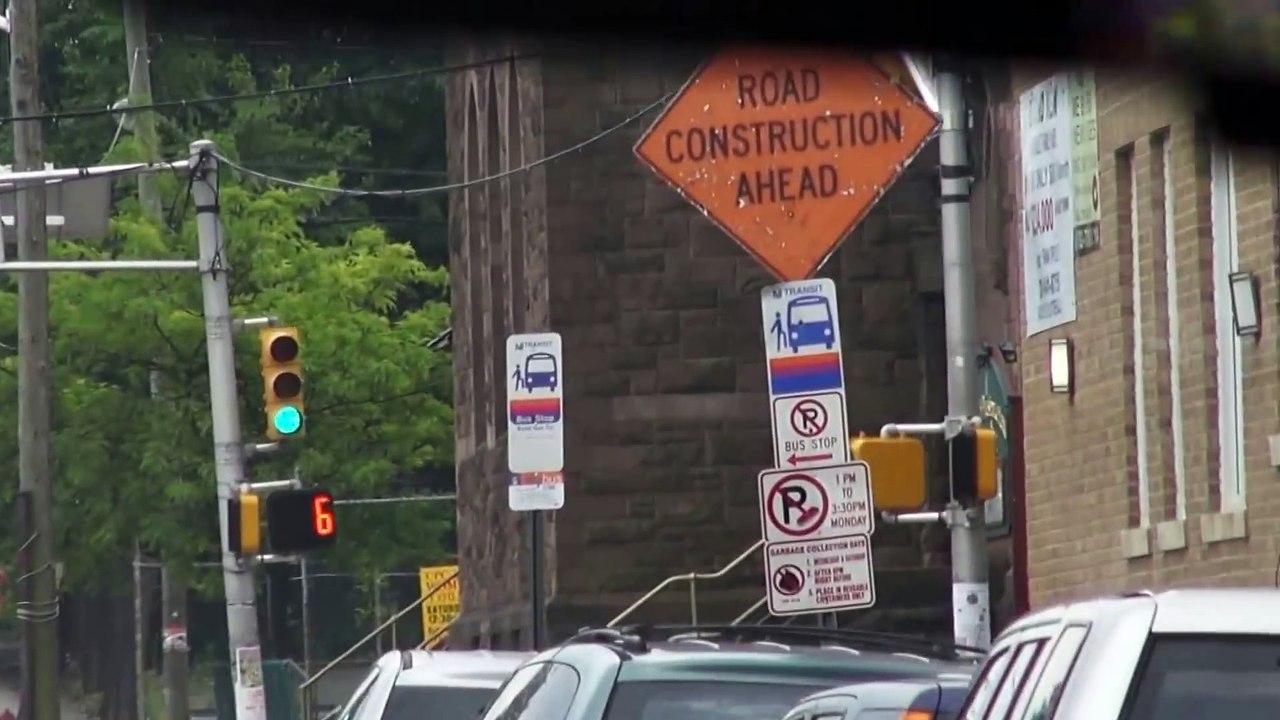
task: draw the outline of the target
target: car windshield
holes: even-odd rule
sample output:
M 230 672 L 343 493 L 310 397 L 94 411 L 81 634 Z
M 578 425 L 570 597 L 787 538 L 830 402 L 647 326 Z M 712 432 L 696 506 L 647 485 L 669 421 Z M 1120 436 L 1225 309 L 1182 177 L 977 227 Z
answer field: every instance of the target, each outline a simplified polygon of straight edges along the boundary
M 821 685 L 806 685 L 730 682 L 705 682 L 691 681 L 649 682 L 632 681 L 617 684 L 604 720 L 775 720 L 782 717 L 802 698 L 826 687 Z
M 479 717 L 482 710 L 496 695 L 496 688 L 468 688 L 433 686 L 415 686 L 399 685 L 392 690 L 380 720 L 472 720 Z
M 1213 720 L 1217 718 L 1236 720 L 1275 720 L 1280 706 L 1280 638 L 1212 636 L 1165 636 L 1154 639 L 1126 720 Z

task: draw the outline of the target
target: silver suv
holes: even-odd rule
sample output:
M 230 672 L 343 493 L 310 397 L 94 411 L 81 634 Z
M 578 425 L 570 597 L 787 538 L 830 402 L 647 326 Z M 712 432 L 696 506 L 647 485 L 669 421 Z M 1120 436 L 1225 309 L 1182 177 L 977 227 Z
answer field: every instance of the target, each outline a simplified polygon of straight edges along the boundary
M 1273 720 L 1280 717 L 1280 589 L 1193 589 L 1133 593 L 1048 608 L 1021 618 L 998 637 L 959 715 L 964 720 Z

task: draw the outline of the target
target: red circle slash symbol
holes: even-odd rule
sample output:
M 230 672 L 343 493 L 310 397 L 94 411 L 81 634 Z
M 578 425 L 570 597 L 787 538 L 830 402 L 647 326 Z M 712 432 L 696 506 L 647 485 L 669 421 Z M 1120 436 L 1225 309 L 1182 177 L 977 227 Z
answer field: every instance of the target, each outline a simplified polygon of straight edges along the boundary
M 785 596 L 795 596 L 804 588 L 804 579 L 802 571 L 794 565 L 784 565 L 774 571 L 772 579 L 774 589 L 779 593 Z
M 809 475 L 802 473 L 792 473 L 781 480 L 769 491 L 767 501 L 767 513 L 772 524 L 781 533 L 794 537 L 803 537 L 818 529 L 827 518 L 829 511 L 829 500 L 822 484 Z
M 828 422 L 828 412 L 823 404 L 813 399 L 805 399 L 796 404 L 792 409 L 789 418 L 790 424 L 793 430 L 802 437 L 810 438 L 818 435 L 826 429 Z

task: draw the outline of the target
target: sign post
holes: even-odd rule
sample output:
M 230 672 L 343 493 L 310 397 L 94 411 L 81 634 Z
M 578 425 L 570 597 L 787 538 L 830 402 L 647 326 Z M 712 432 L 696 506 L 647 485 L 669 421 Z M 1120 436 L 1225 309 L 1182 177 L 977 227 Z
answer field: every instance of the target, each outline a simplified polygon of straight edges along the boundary
M 518 512 L 530 512 L 532 632 L 535 650 L 545 644 L 545 610 L 543 568 L 543 511 L 561 509 L 565 499 L 563 478 L 564 456 L 563 369 L 562 338 L 557 332 L 508 335 L 506 343 L 509 483 L 508 492 L 509 509 Z

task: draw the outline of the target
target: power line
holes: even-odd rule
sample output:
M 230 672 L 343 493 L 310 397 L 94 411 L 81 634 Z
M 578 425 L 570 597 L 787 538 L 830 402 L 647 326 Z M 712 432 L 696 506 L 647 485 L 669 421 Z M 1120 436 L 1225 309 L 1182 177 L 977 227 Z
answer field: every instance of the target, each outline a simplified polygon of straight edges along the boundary
M 337 166 L 321 163 L 303 163 L 269 160 L 251 163 L 263 167 L 267 167 L 292 170 L 311 170 L 334 171 L 343 173 L 367 175 L 391 175 L 437 177 L 447 177 L 447 170 L 396 168 L 378 168 L 358 166 Z
M 388 44 L 380 43 L 376 45 L 343 43 L 338 39 L 327 41 L 322 40 L 290 39 L 240 38 L 194 35 L 164 32 L 154 32 L 149 36 L 160 44 L 173 40 L 183 44 L 194 42 L 249 47 L 292 48 L 321 48 L 340 51 L 351 50 L 367 51 L 372 50 L 389 50 Z M 407 39 L 402 45 L 412 44 L 416 45 L 419 41 L 415 39 Z M 395 43 L 390 48 L 396 48 Z
M 438 75 L 443 75 L 505 63 L 541 57 L 536 54 L 520 55 L 509 55 L 477 61 L 361 78 L 350 78 L 340 81 L 237 94 L 163 101 L 142 105 L 113 108 L 86 108 L 20 116 L 9 116 L 0 118 L 0 123 L 34 121 L 53 121 L 98 116 L 119 113 L 131 113 L 152 110 L 178 109 L 211 104 L 244 101 L 315 92 Z
M 506 178 L 552 162 L 597 142 L 638 120 L 654 110 L 664 105 L 674 96 L 675 92 L 671 92 L 614 125 L 576 144 L 532 162 L 491 175 L 466 181 L 435 186 L 389 190 L 362 190 L 328 187 L 316 184 L 282 178 L 248 168 L 219 153 L 213 153 L 219 162 L 246 175 L 274 184 L 346 197 L 412 197 L 447 192 L 471 187 Z

